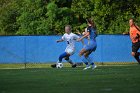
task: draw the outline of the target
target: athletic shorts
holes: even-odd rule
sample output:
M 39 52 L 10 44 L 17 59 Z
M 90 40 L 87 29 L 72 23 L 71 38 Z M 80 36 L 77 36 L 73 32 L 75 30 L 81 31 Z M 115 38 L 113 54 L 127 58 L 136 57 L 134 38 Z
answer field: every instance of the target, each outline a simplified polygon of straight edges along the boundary
M 66 47 L 65 52 L 71 55 L 73 55 L 75 51 L 75 49 L 67 48 Z
M 140 47 L 140 40 L 139 42 L 133 43 L 132 44 L 132 52 L 138 52 L 138 51 Z
M 86 51 L 91 51 L 91 52 L 96 50 L 97 46 L 96 42 L 90 42 L 90 44 L 85 45 L 84 48 Z

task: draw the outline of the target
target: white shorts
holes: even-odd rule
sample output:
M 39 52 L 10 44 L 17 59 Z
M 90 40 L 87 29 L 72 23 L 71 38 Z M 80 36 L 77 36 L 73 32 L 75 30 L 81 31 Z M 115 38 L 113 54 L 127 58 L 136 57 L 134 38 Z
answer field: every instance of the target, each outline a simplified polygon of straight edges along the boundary
M 71 55 L 73 55 L 75 51 L 75 49 L 67 48 L 66 47 L 65 52 Z

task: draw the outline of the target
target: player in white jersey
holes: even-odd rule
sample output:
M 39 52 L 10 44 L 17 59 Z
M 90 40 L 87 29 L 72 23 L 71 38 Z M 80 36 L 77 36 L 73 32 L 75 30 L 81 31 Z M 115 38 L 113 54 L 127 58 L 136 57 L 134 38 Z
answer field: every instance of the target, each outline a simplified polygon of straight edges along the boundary
M 61 39 L 56 41 L 57 43 L 60 42 L 66 41 L 67 45 L 67 46 L 64 53 L 62 53 L 59 57 L 59 59 L 57 63 L 61 63 L 63 58 L 66 58 L 64 59 L 72 65 L 72 67 L 76 67 L 76 64 L 72 62 L 72 61 L 69 57 L 74 54 L 75 50 L 75 41 L 77 41 L 80 37 L 75 34 L 71 32 L 71 27 L 72 26 L 68 25 L 66 26 L 65 27 L 65 33 L 62 37 Z M 56 64 L 54 64 L 52 65 L 50 66 L 54 68 L 56 67 Z

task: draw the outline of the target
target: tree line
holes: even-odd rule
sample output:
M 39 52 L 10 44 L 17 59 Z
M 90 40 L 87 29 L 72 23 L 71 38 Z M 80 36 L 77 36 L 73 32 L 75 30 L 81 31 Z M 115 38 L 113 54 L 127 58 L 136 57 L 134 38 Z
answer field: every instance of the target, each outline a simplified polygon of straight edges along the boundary
M 60 35 L 64 33 L 64 26 L 68 24 L 72 25 L 73 32 L 76 33 L 81 33 L 87 25 L 86 22 L 86 18 L 92 17 L 90 18 L 94 19 L 94 21 L 96 25 L 98 33 L 99 34 L 121 34 L 124 32 L 128 32 L 129 30 L 129 26 L 128 21 L 130 18 L 134 18 L 137 24 L 140 25 L 140 0 L 0 0 L 0 35 Z

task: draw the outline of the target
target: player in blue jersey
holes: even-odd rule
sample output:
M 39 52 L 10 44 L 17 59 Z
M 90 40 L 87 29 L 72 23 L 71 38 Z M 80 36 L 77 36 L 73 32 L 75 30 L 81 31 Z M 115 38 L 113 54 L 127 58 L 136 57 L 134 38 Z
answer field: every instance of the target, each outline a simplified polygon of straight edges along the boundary
M 96 50 L 97 45 L 96 40 L 97 35 L 95 23 L 91 20 L 91 18 L 87 19 L 87 25 L 88 23 L 87 32 L 86 30 L 85 35 L 78 40 L 79 41 L 83 40 L 83 39 L 88 37 L 88 44 L 86 44 L 80 52 L 79 55 L 84 63 L 86 64 L 86 67 L 82 70 L 84 70 L 88 69 L 92 67 L 92 69 L 95 69 L 97 67 L 94 63 L 92 59 L 93 58 L 89 56 L 92 52 Z

